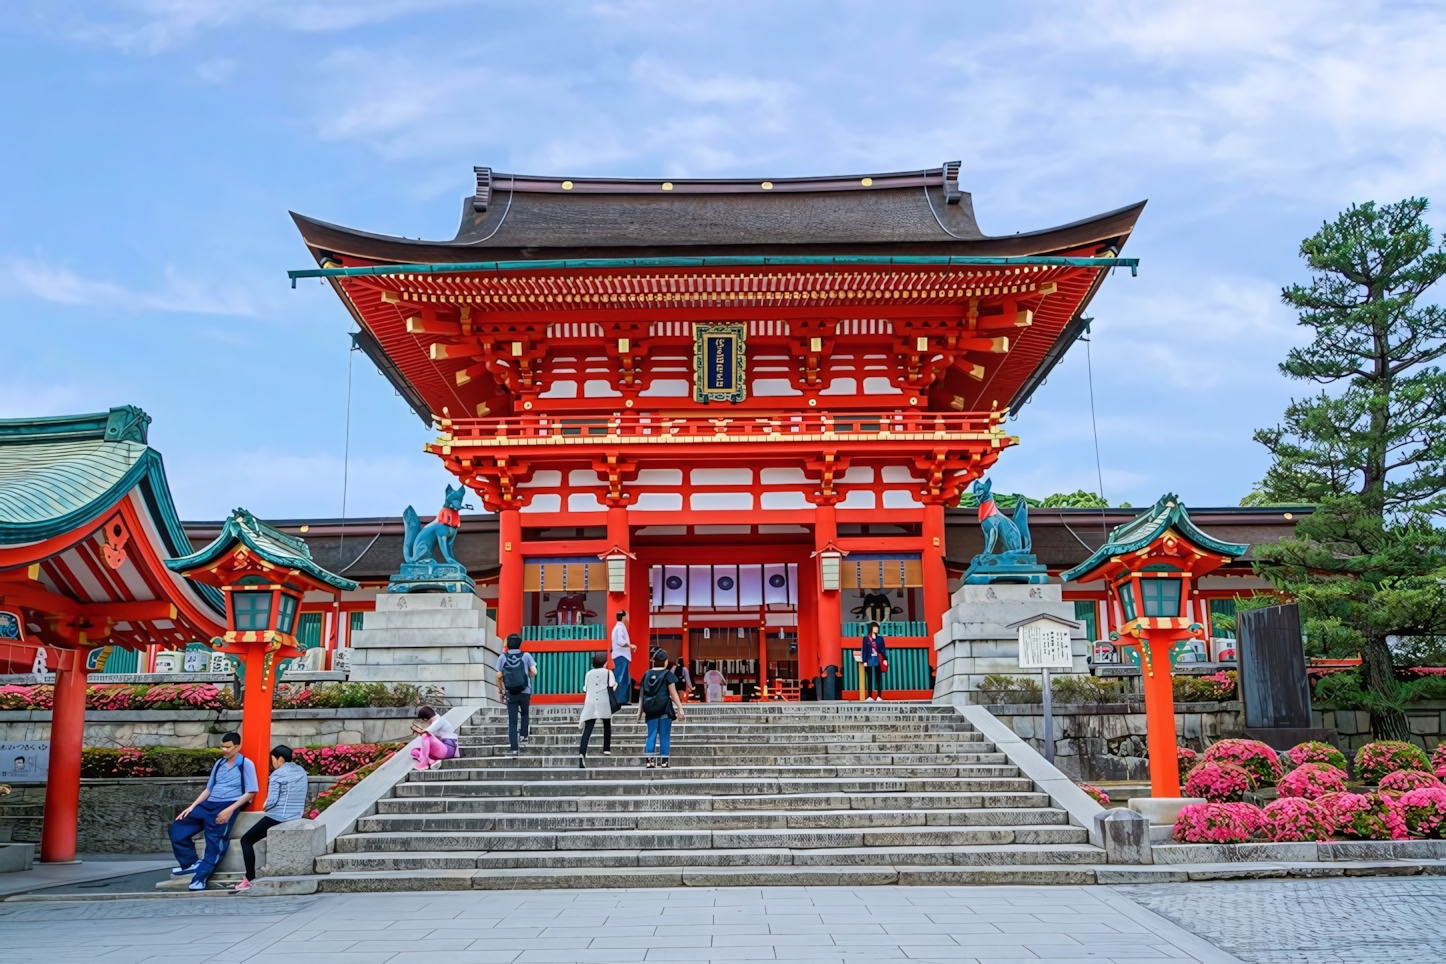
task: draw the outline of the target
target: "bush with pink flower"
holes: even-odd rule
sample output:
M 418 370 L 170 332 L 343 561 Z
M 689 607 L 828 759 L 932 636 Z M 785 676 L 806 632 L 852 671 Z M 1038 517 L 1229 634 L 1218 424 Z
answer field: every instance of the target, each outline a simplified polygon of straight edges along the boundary
M 1276 785 L 1280 798 L 1297 798 L 1309 800 L 1315 800 L 1327 794 L 1346 790 L 1346 775 L 1343 771 L 1324 763 L 1308 762 L 1300 765 L 1283 776 Z
M 1251 773 L 1256 787 L 1273 785 L 1281 776 L 1282 770 L 1277 752 L 1260 741 L 1240 739 L 1227 739 L 1216 742 L 1206 749 L 1203 757 L 1204 761 L 1238 766 Z
M 1395 800 L 1409 833 L 1416 836 L 1446 836 L 1446 788 L 1430 787 L 1410 790 Z
M 1334 829 L 1331 812 L 1314 801 L 1300 797 L 1285 797 L 1270 802 L 1263 808 L 1264 834 L 1270 840 L 1276 842 L 1321 841 L 1329 839 Z
M 1223 803 L 1241 801 L 1245 792 L 1255 788 L 1252 774 L 1243 768 L 1228 763 L 1204 762 L 1192 769 L 1185 783 L 1186 796 L 1203 797 L 1213 803 Z
M 1402 809 L 1393 798 L 1374 793 L 1362 794 L 1345 792 L 1328 795 L 1317 801 L 1318 805 L 1328 808 L 1337 833 L 1349 837 L 1372 840 L 1407 839 L 1408 833 Z
M 1190 843 L 1244 843 L 1265 829 L 1265 815 L 1259 808 L 1245 803 L 1208 803 L 1186 805 L 1179 811 L 1172 833 L 1174 840 Z
M 314 747 L 300 747 L 293 750 L 294 762 L 313 775 L 339 776 L 350 773 L 376 761 L 389 757 L 403 745 L 398 743 L 377 744 L 344 744 Z
M 1432 757 L 1432 768 L 1434 773 L 1439 777 L 1446 778 L 1446 742 L 1440 742 L 1434 750 Z
M 1428 771 L 1432 766 L 1424 750 L 1410 743 L 1401 741 L 1378 741 L 1364 745 L 1357 753 L 1355 759 L 1355 776 L 1368 784 L 1376 784 L 1389 773 L 1406 770 Z
M 1379 782 L 1378 792 L 1398 796 L 1414 789 L 1431 788 L 1439 788 L 1443 786 L 1441 781 L 1429 772 L 1414 770 L 1402 770 L 1386 774 Z
M 1198 764 L 1199 760 L 1198 754 L 1191 748 L 1183 746 L 1177 746 L 1177 762 L 1180 775 L 1183 777 Z
M 1292 765 L 1297 767 L 1309 763 L 1318 763 L 1333 767 L 1345 773 L 1347 767 L 1346 758 L 1337 748 L 1328 743 L 1317 741 L 1308 741 L 1291 748 L 1288 752 Z
M 1107 806 L 1110 802 L 1110 797 L 1101 789 L 1092 785 L 1082 783 L 1078 785 L 1080 789 L 1102 806 Z

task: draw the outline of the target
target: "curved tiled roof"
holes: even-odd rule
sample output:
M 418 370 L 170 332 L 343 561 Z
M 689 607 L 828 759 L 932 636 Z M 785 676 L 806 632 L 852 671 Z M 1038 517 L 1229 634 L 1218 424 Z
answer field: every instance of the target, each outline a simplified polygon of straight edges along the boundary
M 1167 530 L 1172 530 L 1188 542 L 1215 554 L 1232 558 L 1244 556 L 1251 547 L 1247 544 L 1226 543 L 1210 536 L 1194 525 L 1185 506 L 1176 495 L 1167 493 L 1161 497 L 1153 507 L 1114 529 L 1105 544 L 1094 551 L 1085 561 L 1061 574 L 1061 581 L 1080 581 L 1112 557 L 1137 551 L 1148 545 Z
M 957 161 L 937 169 L 874 175 L 775 179 L 570 179 L 478 171 L 478 193 L 464 200 L 461 223 L 452 241 L 426 241 L 359 231 L 292 213 L 297 225 L 319 261 L 331 255 L 395 263 L 462 263 L 489 259 L 638 258 L 705 250 L 709 255 L 894 255 L 1027 256 L 1074 250 L 1096 245 L 1120 249 L 1143 208 L 1143 202 L 1056 228 L 990 237 L 978 227 L 969 193 L 959 190 Z
M 359 584 L 329 571 L 316 564 L 305 541 L 266 524 L 245 510 L 237 508 L 227 520 L 214 540 L 204 548 L 184 557 L 167 560 L 166 565 L 175 572 L 184 573 L 213 566 L 229 553 L 238 542 L 266 561 L 276 566 L 300 571 L 317 581 L 343 591 L 356 590 Z

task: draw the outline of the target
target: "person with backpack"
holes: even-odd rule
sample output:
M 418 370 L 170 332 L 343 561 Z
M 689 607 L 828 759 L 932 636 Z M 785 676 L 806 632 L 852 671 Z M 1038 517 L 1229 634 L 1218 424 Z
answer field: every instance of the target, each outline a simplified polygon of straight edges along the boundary
M 519 756 L 520 746 L 525 746 L 528 739 L 530 702 L 532 694 L 531 680 L 539 672 L 531 654 L 521 652 L 522 639 L 518 633 L 508 635 L 505 653 L 498 660 L 496 677 L 499 693 L 499 699 L 506 703 L 508 711 L 508 728 L 510 756 Z M 519 738 L 519 714 L 520 718 L 520 743 Z
M 861 675 L 860 684 L 866 691 L 866 699 L 870 701 L 881 701 L 883 688 L 883 677 L 887 669 L 887 651 L 886 642 L 877 622 L 869 622 L 867 633 L 861 642 L 859 664 Z
M 220 747 L 222 756 L 212 767 L 206 786 L 194 801 L 177 815 L 169 829 L 169 836 L 178 866 L 171 871 L 173 877 L 192 876 L 188 889 L 194 891 L 205 890 L 210 876 L 226 851 L 232 826 L 239 812 L 260 790 L 254 764 L 240 753 L 241 737 L 237 732 L 228 732 L 222 738 Z M 192 838 L 198 833 L 204 833 L 204 856 L 199 858 Z
M 584 701 L 580 717 L 582 731 L 579 752 L 579 768 L 586 769 L 586 756 L 596 721 L 601 720 L 603 724 L 603 755 L 609 755 L 612 735 L 611 716 L 621 704 L 616 704 L 616 680 L 606 667 L 607 657 L 602 653 L 595 653 L 591 661 L 592 669 L 586 674 L 584 682 Z
M 653 652 L 652 667 L 644 676 L 640 686 L 639 720 L 647 720 L 646 768 L 669 768 L 671 728 L 674 719 L 682 720 L 686 715 L 676 689 L 679 680 L 667 667 L 668 656 L 664 650 L 660 649 Z M 660 756 L 654 758 L 655 749 Z

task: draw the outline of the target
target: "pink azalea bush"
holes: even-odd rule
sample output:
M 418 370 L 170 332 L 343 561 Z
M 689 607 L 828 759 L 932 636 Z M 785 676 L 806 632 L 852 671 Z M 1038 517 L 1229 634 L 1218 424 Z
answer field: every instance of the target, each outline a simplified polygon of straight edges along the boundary
M 1411 790 L 1429 788 L 1442 788 L 1442 782 L 1429 772 L 1414 770 L 1401 770 L 1386 774 L 1381 779 L 1379 785 L 1379 793 L 1399 796 Z
M 1181 808 L 1172 832 L 1174 840 L 1190 843 L 1243 843 L 1265 829 L 1265 815 L 1259 808 L 1243 803 L 1207 803 L 1187 805 Z
M 1278 781 L 1277 790 L 1281 798 L 1297 798 L 1309 800 L 1315 800 L 1327 794 L 1346 790 L 1346 781 L 1344 771 L 1324 763 L 1316 762 L 1306 762 L 1287 773 Z
M 1227 739 L 1216 742 L 1205 750 L 1204 761 L 1238 766 L 1252 773 L 1255 787 L 1272 785 L 1280 778 L 1282 771 L 1277 752 L 1260 741 L 1240 739 Z
M 1379 741 L 1365 744 L 1357 753 L 1355 759 L 1355 773 L 1357 778 L 1369 784 L 1375 784 L 1388 773 L 1405 770 L 1429 770 L 1431 765 L 1425 751 L 1413 744 L 1401 741 Z
M 1255 784 L 1249 771 L 1229 763 L 1205 762 L 1192 769 L 1185 783 L 1185 795 L 1193 797 L 1203 797 L 1213 803 L 1223 803 L 1240 801 L 1246 791 L 1254 789 Z
M 1431 787 L 1410 790 L 1399 797 L 1396 802 L 1401 812 L 1409 833 L 1416 836 L 1446 836 L 1446 789 L 1446 788 Z
M 1288 751 L 1289 758 L 1294 766 L 1300 766 L 1307 763 L 1318 763 L 1333 767 L 1345 773 L 1347 767 L 1344 755 L 1332 745 L 1317 741 L 1310 741 L 1299 744 Z
M 1299 797 L 1285 797 L 1271 802 L 1263 808 L 1264 834 L 1270 840 L 1276 842 L 1321 841 L 1329 839 L 1334 829 L 1330 810 L 1311 800 Z
M 1446 778 L 1446 741 L 1438 744 L 1433 753 L 1432 758 L 1432 767 L 1435 774 L 1439 777 Z
M 1180 775 L 1183 777 L 1198 764 L 1199 758 L 1196 752 L 1192 748 L 1181 746 L 1177 746 L 1177 760 Z
M 1402 809 L 1393 798 L 1379 794 L 1360 794 L 1344 792 L 1327 795 L 1317 801 L 1318 805 L 1328 808 L 1337 833 L 1345 836 L 1372 840 L 1407 839 L 1408 832 Z
M 1102 806 L 1107 806 L 1110 802 L 1110 796 L 1099 788 L 1089 784 L 1079 784 L 1080 789 Z
M 32 686 L 6 685 L 0 687 L 0 709 L 16 710 L 27 709 L 52 709 L 54 687 L 49 685 Z
M 380 744 L 350 744 L 330 746 L 294 748 L 294 762 L 313 775 L 339 776 L 350 773 L 379 760 L 389 757 L 402 745 L 397 743 Z

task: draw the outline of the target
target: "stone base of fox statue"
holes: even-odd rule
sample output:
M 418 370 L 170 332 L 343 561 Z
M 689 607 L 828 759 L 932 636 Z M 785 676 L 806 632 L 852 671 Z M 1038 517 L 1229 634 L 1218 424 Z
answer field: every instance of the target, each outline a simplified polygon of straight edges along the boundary
M 363 628 L 353 632 L 350 681 L 441 687 L 451 705 L 496 702 L 495 668 L 502 647 L 484 601 L 470 591 L 446 593 L 424 592 L 378 594 L 375 611 L 363 615 Z
M 951 596 L 951 607 L 944 615 L 942 629 L 934 636 L 937 659 L 935 698 L 937 702 L 978 703 L 977 693 L 984 678 L 995 673 L 1040 678 L 1040 670 L 1020 670 L 1018 663 L 1018 630 L 1007 627 L 1043 614 L 1075 623 L 1073 601 L 1063 601 L 1061 586 L 997 583 L 980 585 L 963 585 Z M 1087 655 L 1092 645 L 1082 625 L 1070 633 L 1075 674 L 1089 674 Z

